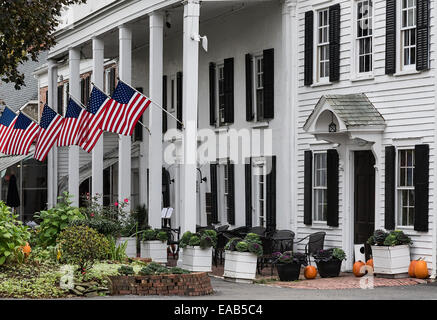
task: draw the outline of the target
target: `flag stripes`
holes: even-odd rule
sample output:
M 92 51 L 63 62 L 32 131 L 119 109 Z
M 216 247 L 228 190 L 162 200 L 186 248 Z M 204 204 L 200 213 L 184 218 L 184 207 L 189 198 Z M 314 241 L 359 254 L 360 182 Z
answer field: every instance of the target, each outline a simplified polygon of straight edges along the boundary
M 4 149 L 8 142 L 9 142 L 9 138 L 18 116 L 11 110 L 7 107 L 6 106 L 3 112 L 0 117 L 0 152 L 4 153 Z
M 56 112 L 46 105 L 45 104 L 43 111 L 39 127 L 38 140 L 37 140 L 34 158 L 40 161 L 44 161 L 53 145 L 56 141 L 60 133 L 64 118 L 58 114 Z
M 15 123 L 11 131 L 10 136 L 8 140 L 9 143 L 6 144 L 3 153 L 9 155 L 24 155 L 28 154 L 31 145 L 37 137 L 38 133 L 39 126 L 22 113 L 20 113 L 17 118 Z

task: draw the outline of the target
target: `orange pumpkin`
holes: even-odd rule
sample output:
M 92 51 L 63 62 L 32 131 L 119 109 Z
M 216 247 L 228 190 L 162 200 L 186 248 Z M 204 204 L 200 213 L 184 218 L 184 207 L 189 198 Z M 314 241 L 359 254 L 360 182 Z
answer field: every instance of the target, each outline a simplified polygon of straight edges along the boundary
M 427 278 L 429 275 L 426 261 L 422 260 L 416 262 L 414 270 L 416 278 L 423 279 Z
M 416 278 L 415 272 L 415 268 L 418 260 L 412 260 L 410 263 L 408 271 L 409 276 L 414 278 L 415 276 Z
M 312 279 L 316 278 L 317 274 L 317 270 L 316 267 L 312 266 L 306 266 L 304 270 L 304 275 L 306 279 Z
M 353 266 L 353 272 L 356 277 L 361 277 L 365 275 L 365 274 L 366 273 L 361 271 L 364 265 L 366 264 L 363 261 L 359 260 L 360 261 L 356 261 Z
M 371 266 L 373 268 L 374 267 L 373 262 L 373 258 L 372 258 L 368 260 L 367 259 L 366 265 Z
M 21 247 L 22 251 L 27 258 L 29 256 L 31 252 L 31 248 L 28 242 L 26 242 L 26 245 Z

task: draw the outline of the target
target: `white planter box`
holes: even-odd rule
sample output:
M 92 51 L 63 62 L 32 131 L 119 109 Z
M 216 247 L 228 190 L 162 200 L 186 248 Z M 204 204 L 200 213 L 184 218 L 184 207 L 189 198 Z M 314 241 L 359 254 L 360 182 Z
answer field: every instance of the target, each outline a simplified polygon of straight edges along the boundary
M 168 243 L 157 240 L 153 241 L 142 241 L 141 244 L 141 255 L 140 253 L 141 258 L 151 258 L 153 262 L 163 263 L 167 263 L 167 244 Z
M 186 246 L 183 251 L 182 262 L 182 268 L 189 271 L 198 272 L 212 272 L 212 248 L 204 249 L 199 248 L 201 247 Z
M 246 282 L 254 280 L 256 276 L 257 260 L 257 256 L 254 254 L 249 252 L 225 251 L 224 277 L 232 279 L 237 282 Z
M 400 245 L 398 246 L 371 246 L 372 250 L 372 254 L 374 267 L 374 273 L 385 274 L 397 274 L 408 273 L 408 270 L 410 262 L 410 249 L 408 245 Z
M 116 244 L 118 246 L 122 244 L 127 241 L 126 254 L 128 257 L 132 258 L 136 258 L 137 256 L 136 238 L 134 237 L 121 237 L 117 239 Z

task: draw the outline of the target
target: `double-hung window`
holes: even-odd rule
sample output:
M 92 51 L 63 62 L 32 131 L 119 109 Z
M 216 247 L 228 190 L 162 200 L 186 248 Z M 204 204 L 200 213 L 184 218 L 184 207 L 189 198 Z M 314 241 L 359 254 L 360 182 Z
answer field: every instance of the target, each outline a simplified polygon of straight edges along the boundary
M 401 226 L 409 226 L 414 225 L 415 202 L 414 187 L 414 178 L 415 160 L 414 149 L 402 149 L 398 151 L 398 170 L 397 179 L 398 181 L 397 186 L 398 194 L 397 198 L 398 202 L 398 218 L 397 224 Z
M 314 162 L 313 166 L 314 172 L 313 179 L 313 200 L 314 198 L 313 207 L 313 221 L 327 221 L 327 152 L 318 152 L 313 155 Z
M 224 81 L 224 64 L 220 64 L 216 66 L 217 82 L 217 104 L 216 102 L 217 107 L 218 125 L 220 126 L 225 124 L 225 102 Z
M 401 63 L 402 69 L 415 69 L 416 59 L 416 0 L 401 0 Z
M 227 223 L 227 214 L 229 207 L 228 203 L 229 193 L 229 169 L 228 164 L 218 164 L 218 178 L 219 176 L 218 187 L 219 197 L 218 201 L 219 217 L 219 221 L 223 224 Z
M 266 163 L 264 159 L 254 161 L 253 167 L 254 171 L 254 187 L 255 185 L 254 192 L 255 196 L 254 200 L 255 214 L 254 220 L 258 226 L 262 226 L 266 227 L 266 200 L 267 196 L 266 179 Z
M 358 0 L 356 3 L 357 6 L 356 11 L 357 15 L 356 26 L 356 34 L 358 65 L 358 73 L 367 73 L 372 71 L 373 65 L 372 67 L 373 41 L 373 7 L 372 0 Z
M 259 121 L 263 120 L 263 112 L 264 108 L 263 104 L 264 100 L 264 88 L 263 77 L 264 71 L 263 62 L 263 55 L 259 55 L 254 57 L 254 77 L 255 81 L 254 85 L 255 105 L 255 120 Z
M 317 64 L 316 68 L 317 72 L 317 79 L 320 81 L 324 81 L 329 79 L 329 8 L 317 11 Z

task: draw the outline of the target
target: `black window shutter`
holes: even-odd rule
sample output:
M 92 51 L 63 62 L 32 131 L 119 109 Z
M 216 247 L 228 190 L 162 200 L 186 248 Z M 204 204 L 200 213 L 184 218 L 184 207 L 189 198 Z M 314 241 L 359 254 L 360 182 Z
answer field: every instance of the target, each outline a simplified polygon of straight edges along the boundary
M 112 95 L 115 89 L 116 81 L 116 72 L 115 68 L 111 68 L 109 72 L 109 94 Z
M 228 162 L 227 169 L 228 167 L 228 188 L 227 207 L 228 205 L 227 212 L 227 219 L 229 224 L 234 225 L 235 223 L 235 170 L 235 165 L 232 163 Z
M 267 199 L 266 206 L 266 226 L 268 231 L 272 231 L 276 230 L 276 156 L 272 156 L 271 161 L 271 169 L 269 173 L 266 178 L 266 195 Z
M 63 116 L 63 104 L 64 96 L 63 98 L 64 86 L 62 85 L 60 86 L 58 86 L 57 91 L 58 89 L 57 100 L 57 112 L 61 115 Z
M 428 232 L 429 199 L 429 145 L 427 144 L 415 145 L 415 160 L 414 179 L 415 197 L 415 207 L 414 226 L 414 230 Z
M 85 102 L 85 80 L 83 77 L 80 81 L 81 91 L 81 98 L 80 96 L 81 102 L 82 104 L 86 105 Z
M 417 24 L 416 25 L 416 37 L 417 41 L 416 46 L 416 70 L 420 71 L 429 69 L 429 35 L 430 7 L 429 0 L 417 0 L 416 17 Z
M 162 170 L 162 185 L 163 203 L 163 207 L 166 208 L 170 207 L 170 176 L 168 171 L 163 167 Z
M 86 101 L 85 105 L 88 105 L 88 103 L 90 95 L 91 78 L 91 76 L 87 76 L 85 80 L 85 103 Z
M 211 208 L 211 219 L 212 223 L 218 223 L 218 204 L 217 183 L 217 165 L 215 164 L 210 164 L 210 174 L 211 194 L 211 203 L 212 201 Z
M 305 33 L 304 48 L 304 85 L 311 85 L 313 82 L 313 38 L 314 36 L 313 31 L 314 15 L 313 11 L 306 11 L 305 14 L 305 30 L 304 35 Z
M 312 151 L 307 150 L 304 154 L 304 225 L 312 225 L 312 168 L 313 156 Z
M 178 72 L 177 75 L 177 95 L 176 100 L 177 115 L 177 119 L 182 122 L 183 122 L 183 104 L 182 106 L 183 100 L 182 92 L 183 88 L 183 84 L 182 77 L 183 77 L 182 72 Z M 177 123 L 177 127 L 178 129 L 182 129 L 182 125 L 178 122 Z
M 143 126 L 139 122 L 144 123 L 143 120 L 143 114 L 142 114 L 135 126 L 133 135 L 132 137 L 133 141 L 143 141 Z M 141 87 L 134 88 L 141 93 L 143 93 L 143 88 Z
M 263 112 L 263 119 L 274 119 L 274 49 L 263 50 L 263 89 L 264 87 L 263 104 L 264 109 Z
M 251 162 L 251 158 L 249 158 L 249 163 L 245 163 L 245 210 L 246 216 L 245 214 L 246 227 L 252 227 L 252 172 L 251 168 L 252 164 Z
M 386 0 L 386 28 L 385 51 L 385 74 L 394 74 L 396 71 L 396 15 L 396 4 L 397 0 Z
M 250 54 L 246 54 L 245 59 L 246 84 L 246 121 L 251 121 L 254 119 L 253 104 L 253 64 L 252 55 Z
M 224 60 L 224 99 L 225 103 L 224 120 L 226 124 L 234 123 L 234 58 L 229 58 Z
M 329 7 L 329 78 L 331 82 L 338 81 L 340 78 L 340 4 L 336 4 Z
M 164 110 L 165 110 L 169 109 L 167 107 L 168 102 L 167 101 L 167 77 L 165 74 L 163 77 L 163 92 L 162 105 Z M 162 133 L 166 133 L 167 129 L 167 113 L 164 111 L 163 110 L 162 117 Z
M 385 222 L 384 227 L 388 230 L 395 230 L 395 191 L 396 187 L 395 183 L 396 169 L 396 150 L 394 146 L 387 146 L 385 149 Z
M 338 227 L 339 225 L 339 163 L 339 158 L 337 150 L 333 149 L 329 149 L 327 152 L 327 226 Z
M 209 95 L 210 101 L 210 124 L 211 126 L 215 126 L 216 122 L 216 66 L 215 64 L 211 62 L 209 66 L 209 89 L 210 97 Z

